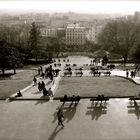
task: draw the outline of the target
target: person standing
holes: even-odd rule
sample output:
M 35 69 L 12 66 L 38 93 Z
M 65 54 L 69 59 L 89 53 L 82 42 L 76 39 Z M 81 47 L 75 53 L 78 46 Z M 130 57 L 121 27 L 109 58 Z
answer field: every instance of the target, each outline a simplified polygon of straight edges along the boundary
M 41 91 L 42 89 L 42 87 L 40 81 L 38 83 L 38 90 Z
M 126 76 L 128 79 L 129 74 L 128 69 L 126 71 Z
M 45 84 L 43 80 L 41 84 L 42 90 L 46 89 L 45 88 Z
M 64 127 L 63 123 L 62 118 L 64 118 L 63 113 L 61 109 L 59 109 L 57 113 L 58 121 L 58 125 L 62 125 L 62 127 Z
M 50 87 L 48 91 L 49 96 L 52 96 L 53 98 L 53 93 Z
M 35 76 L 34 76 L 33 80 L 34 84 L 34 86 L 37 85 L 37 80 Z

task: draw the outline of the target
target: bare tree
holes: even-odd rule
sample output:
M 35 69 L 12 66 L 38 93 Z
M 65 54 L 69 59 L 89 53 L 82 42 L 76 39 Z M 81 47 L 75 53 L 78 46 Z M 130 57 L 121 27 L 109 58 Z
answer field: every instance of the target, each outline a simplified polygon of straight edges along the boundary
M 113 52 L 120 54 L 121 54 L 124 59 L 125 63 L 127 61 L 130 51 L 133 47 L 135 44 L 137 40 L 138 35 L 140 32 L 139 24 L 138 24 L 132 19 L 128 19 L 124 18 L 126 19 L 116 20 L 111 22 L 107 24 L 100 34 L 98 39 L 98 43 L 102 45 L 104 49 L 108 51 Z

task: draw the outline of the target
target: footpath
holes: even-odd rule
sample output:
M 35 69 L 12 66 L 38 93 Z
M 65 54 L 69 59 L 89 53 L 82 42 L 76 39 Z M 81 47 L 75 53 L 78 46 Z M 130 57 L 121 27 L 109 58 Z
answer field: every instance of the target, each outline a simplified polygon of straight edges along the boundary
M 31 100 L 42 99 L 40 100 L 45 99 L 49 99 L 46 95 L 46 97 L 43 96 L 43 92 L 38 90 L 38 85 L 34 85 L 34 83 L 31 83 L 31 84 L 23 89 L 20 90 L 20 91 L 22 95 L 22 97 L 13 98 L 18 94 L 16 93 L 15 93 L 9 97 L 12 99 L 15 100 Z M 40 82 L 41 84 L 42 80 L 45 84 L 45 88 L 48 90 L 50 87 L 54 95 L 58 85 L 61 78 L 60 74 L 61 76 L 63 71 L 64 66 L 64 62 L 61 66 L 62 67 L 55 67 L 55 69 L 59 69 L 62 71 L 60 71 L 58 76 L 53 78 L 53 81 L 48 78 L 37 77 L 37 83 Z M 50 65 L 54 65 L 52 64 L 48 64 L 48 65 L 44 65 L 43 68 L 44 69 L 47 67 L 51 66 Z
M 40 100 L 38 99 L 42 100 L 51 99 L 46 96 L 47 97 L 44 97 L 42 91 L 40 91 L 39 92 L 38 87 L 39 86 L 35 85 L 35 86 L 32 84 L 27 87 L 21 90 L 22 96 L 23 97 L 13 98 L 16 100 Z M 45 88 L 48 90 L 50 87 L 53 93 L 54 94 L 55 94 L 55 90 L 56 91 L 62 76 L 63 76 L 64 70 L 64 63 L 62 67 L 61 68 L 61 72 L 60 70 L 59 76 L 53 78 L 55 79 L 52 82 L 48 77 L 47 79 L 43 79 L 42 77 L 37 78 L 38 83 L 40 80 L 40 82 L 44 81 L 45 85 Z M 114 69 L 114 70 L 111 71 L 111 76 L 117 76 L 123 78 L 125 78 L 132 81 L 133 82 L 137 84 L 140 84 L 140 77 L 131 78 L 131 76 L 126 77 L 126 71 Z M 91 71 L 87 70 L 83 70 L 83 76 L 92 76 L 88 73 Z M 9 97 L 11 98 L 15 97 L 16 93 Z M 71 76 L 75 76 L 75 75 L 73 70 L 73 75 Z M 103 76 L 103 74 L 100 75 Z M 52 98 L 51 98 L 52 100 L 54 99 Z

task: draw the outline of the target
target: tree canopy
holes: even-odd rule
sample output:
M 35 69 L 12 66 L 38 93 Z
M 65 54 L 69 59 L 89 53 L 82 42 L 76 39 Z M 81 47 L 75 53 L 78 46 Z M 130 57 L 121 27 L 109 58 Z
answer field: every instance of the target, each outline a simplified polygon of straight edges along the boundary
M 130 19 L 118 19 L 120 20 L 115 20 L 111 22 L 108 23 L 105 27 L 100 34 L 98 38 L 98 42 L 103 48 L 104 49 L 110 52 L 112 52 L 116 53 L 121 54 L 124 59 L 124 61 L 127 61 L 129 54 L 131 50 L 134 46 L 136 43 L 138 36 L 138 35 L 140 32 L 140 25 L 135 22 L 134 20 Z
M 4 40 L 1 40 L 0 43 L 0 67 L 2 70 L 3 75 L 5 71 L 5 69 L 9 68 L 13 68 L 14 70 L 14 74 L 16 73 L 15 68 L 16 68 L 20 65 L 22 64 L 22 57 L 21 55 L 16 48 L 9 44 Z
M 40 45 L 40 38 L 41 38 L 39 26 L 38 27 L 34 21 L 31 25 L 31 27 L 29 41 L 30 50 L 33 55 L 36 59 L 37 62 L 38 54 L 39 56 L 41 46 Z

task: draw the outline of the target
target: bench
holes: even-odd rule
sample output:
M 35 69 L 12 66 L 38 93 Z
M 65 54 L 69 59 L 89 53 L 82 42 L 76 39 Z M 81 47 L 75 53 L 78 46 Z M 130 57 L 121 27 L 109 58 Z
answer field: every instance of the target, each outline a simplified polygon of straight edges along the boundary
M 61 98 L 60 101 L 61 102 L 65 102 L 63 103 L 68 102 L 73 102 L 71 103 L 75 102 L 79 102 L 80 100 L 80 96 L 76 96 L 74 97 Z
M 104 71 L 104 75 L 108 76 L 106 75 L 110 76 L 111 74 L 111 72 L 109 71 L 105 72 Z
M 139 100 L 140 100 L 140 97 L 137 97 L 133 96 L 135 97 L 130 97 L 129 100 L 131 101 L 134 100 L 132 101 Z
M 78 75 L 82 76 L 83 74 L 83 72 L 75 72 L 76 76 Z
M 95 101 L 102 101 L 100 102 L 104 101 L 105 101 L 105 102 L 109 100 L 109 98 L 107 97 L 102 97 L 104 98 L 100 97 L 102 98 L 96 97 L 92 98 L 89 100 L 94 102 Z
M 71 76 L 72 74 L 72 72 L 64 72 L 64 76 L 68 76 L 67 75 Z
M 97 76 L 95 75 L 100 76 L 101 74 L 101 72 L 97 72 L 99 71 L 91 73 L 94 75 L 92 76 Z

